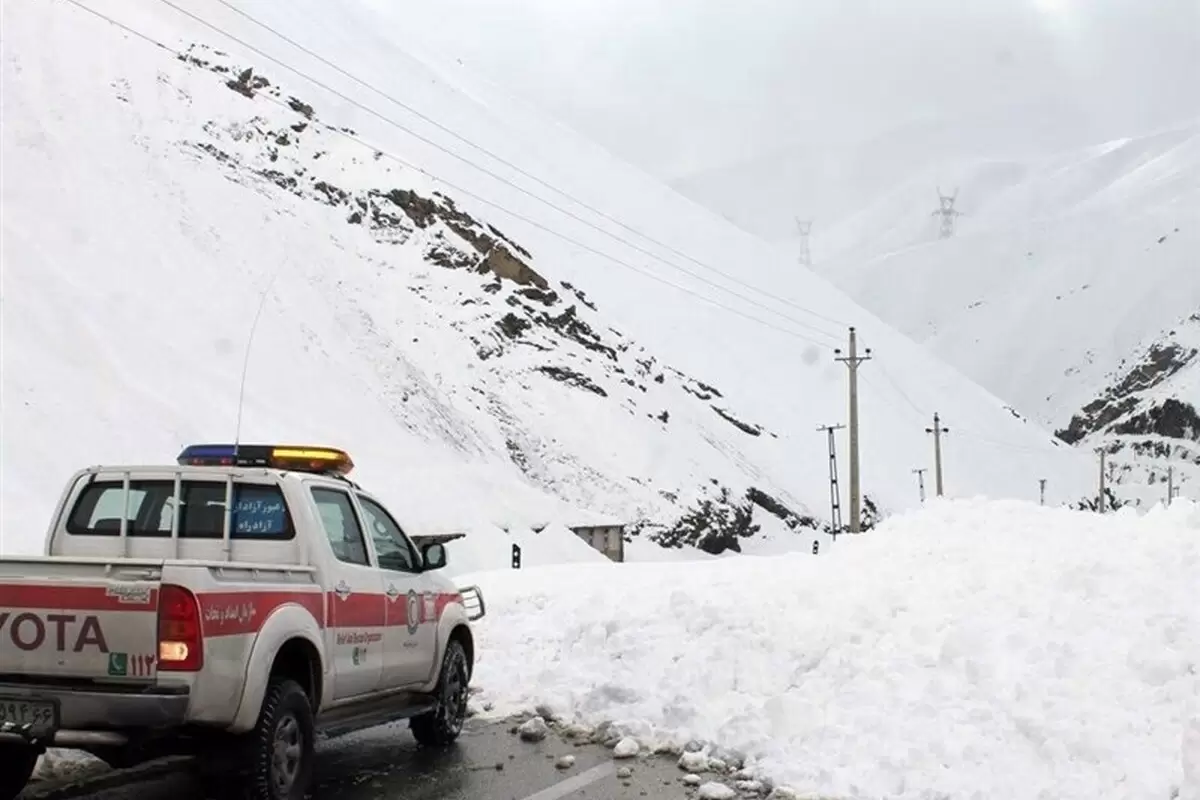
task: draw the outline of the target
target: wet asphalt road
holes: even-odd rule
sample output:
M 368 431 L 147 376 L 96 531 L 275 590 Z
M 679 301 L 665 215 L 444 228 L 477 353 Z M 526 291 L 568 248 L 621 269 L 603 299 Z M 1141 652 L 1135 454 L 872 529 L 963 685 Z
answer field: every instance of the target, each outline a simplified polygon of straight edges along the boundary
M 685 799 L 696 795 L 680 781 L 683 774 L 672 757 L 644 756 L 628 760 L 613 760 L 612 751 L 595 744 L 578 745 L 552 734 L 540 743 L 526 743 L 508 731 L 512 724 L 471 720 L 455 747 L 440 751 L 418 748 L 404 723 L 376 728 L 319 744 L 313 800 L 586 800 Z M 164 776 L 123 779 L 122 785 L 103 788 L 93 780 L 66 784 L 33 784 L 21 800 L 63 800 L 86 797 L 90 800 L 205 800 L 188 773 L 187 765 L 179 765 Z M 576 757 L 575 765 L 565 770 L 557 769 L 555 759 L 568 752 Z M 627 780 L 616 777 L 618 768 L 629 765 L 634 773 Z M 115 774 L 102 779 L 107 784 Z

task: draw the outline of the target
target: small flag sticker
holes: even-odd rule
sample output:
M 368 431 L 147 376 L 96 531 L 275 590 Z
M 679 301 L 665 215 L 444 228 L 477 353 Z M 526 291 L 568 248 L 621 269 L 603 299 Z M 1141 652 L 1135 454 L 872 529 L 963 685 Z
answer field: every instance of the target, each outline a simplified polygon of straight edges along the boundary
M 117 676 L 122 677 L 127 675 L 128 671 L 128 654 L 115 652 L 109 654 L 108 665 L 108 674 L 111 676 Z

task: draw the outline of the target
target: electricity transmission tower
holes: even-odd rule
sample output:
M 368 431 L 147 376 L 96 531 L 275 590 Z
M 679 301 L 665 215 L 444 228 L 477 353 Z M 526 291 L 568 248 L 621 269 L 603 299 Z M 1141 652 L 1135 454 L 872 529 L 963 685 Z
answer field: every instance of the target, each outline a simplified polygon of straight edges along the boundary
M 807 267 L 812 265 L 809 243 L 810 234 L 813 223 L 813 220 L 802 220 L 797 218 L 796 222 L 798 227 L 800 237 L 798 258 L 801 265 Z
M 927 468 L 918 468 L 911 471 L 918 475 L 919 494 L 920 500 L 923 504 L 926 499 L 924 478 L 924 474 L 927 470 Z
M 859 431 L 857 371 L 860 364 L 870 358 L 871 349 L 867 347 L 865 356 L 858 356 L 856 331 L 854 327 L 849 327 L 849 355 L 842 357 L 840 348 L 835 350 L 835 360 L 845 363 L 849 371 L 849 425 L 850 491 L 850 510 L 849 533 L 860 533 L 861 517 L 860 478 L 859 473 Z
M 831 524 L 832 535 L 834 539 L 842 529 L 842 521 L 836 459 L 835 431 L 846 427 L 842 424 L 818 426 L 817 430 L 827 432 L 830 463 Z
M 933 211 L 931 215 L 940 217 L 939 239 L 947 239 L 953 236 L 956 217 L 963 214 L 954 208 L 958 191 L 957 187 L 952 195 L 944 195 L 938 186 L 939 208 Z

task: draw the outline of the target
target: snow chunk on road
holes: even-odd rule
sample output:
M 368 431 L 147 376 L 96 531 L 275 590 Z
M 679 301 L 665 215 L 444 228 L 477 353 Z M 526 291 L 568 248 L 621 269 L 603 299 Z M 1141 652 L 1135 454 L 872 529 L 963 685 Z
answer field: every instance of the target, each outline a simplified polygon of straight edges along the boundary
M 808 794 L 910 798 L 934 796 L 1049 797 L 1070 800 L 1171 796 L 1182 792 L 1194 734 L 1184 739 L 1200 668 L 1200 507 L 1186 501 L 1147 513 L 1099 515 L 1012 502 L 935 501 L 922 511 L 894 518 L 867 536 L 842 538 L 822 556 L 739 557 L 686 564 L 579 565 L 479 574 L 491 612 L 479 625 L 477 684 L 501 715 L 549 702 L 569 720 L 607 722 L 652 750 L 661 743 L 706 742 L 705 754 L 745 753 L 747 771 Z
M 636 756 L 640 749 L 638 741 L 631 737 L 623 737 L 615 746 L 613 752 L 614 758 L 623 759 L 631 758 Z
M 544 720 L 540 717 L 533 717 L 519 726 L 518 733 L 522 740 L 532 742 L 536 742 L 545 739 L 549 732 L 549 728 Z
M 698 789 L 696 795 L 701 800 L 732 800 L 737 797 L 737 793 L 726 785 L 718 782 L 710 782 L 701 785 Z

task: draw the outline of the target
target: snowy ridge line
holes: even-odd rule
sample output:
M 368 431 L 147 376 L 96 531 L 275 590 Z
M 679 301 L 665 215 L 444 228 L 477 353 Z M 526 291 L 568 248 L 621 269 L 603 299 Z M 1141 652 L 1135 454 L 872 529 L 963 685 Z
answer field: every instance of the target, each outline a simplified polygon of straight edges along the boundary
M 619 236 L 572 212 L 558 206 L 494 172 L 476 164 L 436 142 L 387 117 L 321 81 L 293 67 L 167 0 L 157 1 L 293 73 L 397 129 L 535 200 L 641 254 L 706 285 L 726 293 L 802 328 L 836 341 L 836 336 L 825 330 L 796 319 L 765 304 L 695 273 Z M 575 240 L 556 230 L 522 215 L 516 214 L 463 188 L 434 175 L 424 168 L 399 158 L 379 148 L 373 148 L 402 164 L 423 174 L 466 196 L 509 214 L 514 217 L 643 275 L 651 276 L 627 263 Z M 697 262 L 706 269 L 717 273 L 736 285 L 742 286 L 809 315 L 836 323 L 831 319 L 768 291 L 752 286 L 725 273 Z M 818 346 L 830 347 L 795 333 L 776 328 Z M 79 0 L 67 0 L 73 4 L 83 8 Z M 667 283 L 675 288 L 685 290 L 676 284 Z M 715 304 L 726 310 L 734 310 L 720 304 Z M 761 324 L 769 323 L 750 317 Z M 171 49 L 158 41 L 154 43 Z
M 817 341 L 790 329 L 780 326 L 728 305 L 653 273 L 641 269 L 617 257 L 578 240 L 528 216 L 513 211 L 501 204 L 487 199 L 465 188 L 431 173 L 427 170 L 388 151 L 370 144 L 357 136 L 324 122 L 318 122 L 324 129 L 356 143 L 372 152 L 380 152 L 390 160 L 416 171 L 430 179 L 476 201 L 631 271 L 694 297 L 712 306 L 819 347 L 832 351 L 836 346 Z M 812 326 L 680 268 L 676 268 L 704 283 L 726 292 L 787 321 L 836 341 L 832 334 Z M 65 0 L 70 3 L 160 48 L 179 56 L 184 54 L 159 41 L 84 5 L 78 0 Z M 357 102 L 314 80 L 316 85 L 357 106 Z M 274 98 L 265 98 L 283 108 L 287 105 Z M 672 264 L 649 254 L 668 266 Z M 614 235 L 607 234 L 619 241 L 624 241 Z M 377 113 L 365 108 L 368 113 Z
M 848 327 L 848 323 L 828 317 L 780 296 L 775 292 L 764 290 L 738 279 L 631 226 L 601 210 L 590 205 L 457 132 L 351 73 L 225 0 L 217 0 L 223 6 L 322 63 L 448 134 L 522 175 L 553 191 L 559 195 L 670 252 L 739 285 L 815 317 L 841 327 Z M 228 36 L 230 34 L 198 19 L 203 24 Z M 183 13 L 187 13 L 166 0 L 159 0 Z M 435 143 L 426 141 L 449 155 L 453 154 Z M 411 135 L 418 136 L 409 129 L 396 125 Z M 244 42 L 234 39 L 245 46 Z

